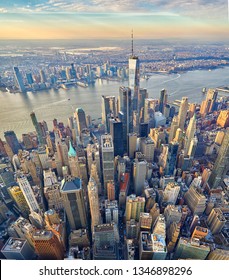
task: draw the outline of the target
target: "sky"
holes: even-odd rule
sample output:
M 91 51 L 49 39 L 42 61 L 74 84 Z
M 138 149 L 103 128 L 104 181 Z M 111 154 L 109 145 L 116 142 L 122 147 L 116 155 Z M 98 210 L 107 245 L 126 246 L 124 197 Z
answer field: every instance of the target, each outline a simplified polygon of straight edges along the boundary
M 228 5 L 229 0 L 195 0 L 191 1 L 177 0 L 113 0 L 20 0 L 0 0 L 0 40 L 5 39 L 91 39 L 112 39 L 129 38 L 131 29 L 134 29 L 134 34 L 135 38 L 161 38 L 183 38 L 192 39 L 221 40 L 229 37 L 229 28 Z

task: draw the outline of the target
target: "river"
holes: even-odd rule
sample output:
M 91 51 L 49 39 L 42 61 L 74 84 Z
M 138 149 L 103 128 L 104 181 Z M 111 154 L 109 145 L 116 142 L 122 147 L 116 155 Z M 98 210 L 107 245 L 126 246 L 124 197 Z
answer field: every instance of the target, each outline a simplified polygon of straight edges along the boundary
M 78 87 L 73 87 L 66 90 L 62 89 L 56 90 L 52 89 L 43 91 L 13 94 L 5 92 L 0 92 L 0 137 L 3 137 L 5 131 L 10 130 L 14 130 L 20 140 L 22 133 L 26 133 L 34 130 L 30 117 L 31 111 L 35 111 L 38 121 L 46 120 L 50 131 L 52 128 L 52 121 L 55 117 L 60 121 L 67 123 L 67 118 L 72 115 L 74 110 L 78 107 L 83 108 L 85 112 L 95 118 L 101 117 L 101 95 L 111 95 L 118 96 L 119 86 L 123 85 L 127 86 L 127 81 L 121 82 L 102 80 L 97 80 L 94 86 L 90 86 L 86 88 Z M 195 102 L 199 103 L 206 97 L 201 92 L 203 87 L 212 88 L 229 85 L 229 67 L 225 67 L 210 71 L 202 70 L 192 71 L 179 74 L 154 74 L 147 80 L 141 80 L 140 87 L 148 89 L 149 97 L 155 98 L 159 98 L 159 94 L 161 89 L 165 88 L 169 95 L 169 100 L 181 99 L 184 95 L 188 97 L 190 102 Z

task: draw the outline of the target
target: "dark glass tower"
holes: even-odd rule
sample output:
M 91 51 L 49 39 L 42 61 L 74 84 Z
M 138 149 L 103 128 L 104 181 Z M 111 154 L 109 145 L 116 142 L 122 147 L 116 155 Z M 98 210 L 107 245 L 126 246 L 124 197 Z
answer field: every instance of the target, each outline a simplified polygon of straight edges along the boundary
M 212 190 L 212 188 L 217 188 L 220 184 L 229 170 L 229 128 L 227 128 L 226 131 L 221 147 L 220 147 L 218 155 L 216 160 L 211 174 L 208 181 L 209 186 Z
M 110 133 L 112 137 L 113 141 L 114 149 L 114 156 L 120 155 L 118 156 L 123 156 L 123 126 L 121 121 L 117 118 L 118 119 L 110 119 Z
M 165 106 L 167 102 L 167 98 L 168 96 L 165 89 L 162 89 L 160 93 L 159 106 L 159 110 L 163 115 L 164 111 L 164 106 Z
M 169 143 L 168 153 L 166 166 L 165 169 L 165 175 L 171 175 L 171 177 L 174 173 L 174 170 L 176 166 L 177 157 L 179 145 L 179 143 L 173 141 Z
M 25 85 L 24 87 L 23 79 L 18 67 L 15 67 L 13 68 L 16 81 L 18 87 L 21 93 L 22 92 L 26 92 Z
M 41 128 L 37 120 L 36 116 L 34 112 L 33 111 L 30 115 L 31 119 L 37 133 L 38 139 L 40 145 L 44 145 L 45 143 L 45 141 L 43 137 Z
M 14 131 L 6 131 L 4 134 L 4 136 L 6 140 L 6 141 L 11 148 L 14 154 L 17 154 L 19 150 L 20 148 L 21 150 L 21 147 L 18 140 L 16 135 Z

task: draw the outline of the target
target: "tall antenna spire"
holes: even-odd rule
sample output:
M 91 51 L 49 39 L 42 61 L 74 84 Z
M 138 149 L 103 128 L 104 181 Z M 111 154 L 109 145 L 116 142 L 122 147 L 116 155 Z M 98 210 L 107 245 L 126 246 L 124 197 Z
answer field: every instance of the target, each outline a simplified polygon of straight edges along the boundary
M 132 57 L 133 55 L 133 30 L 132 28 L 131 37 L 131 45 Z

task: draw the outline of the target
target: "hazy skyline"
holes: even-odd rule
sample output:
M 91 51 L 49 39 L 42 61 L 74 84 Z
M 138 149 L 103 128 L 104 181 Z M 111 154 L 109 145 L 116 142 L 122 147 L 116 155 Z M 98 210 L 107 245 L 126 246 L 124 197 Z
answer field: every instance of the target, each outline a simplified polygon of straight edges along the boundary
M 216 40 L 225 39 L 229 33 L 228 8 L 228 0 L 215 0 L 213 4 L 206 0 L 195 0 L 191 1 L 177 0 L 172 1 L 158 0 L 139 1 L 133 0 L 117 0 L 113 3 L 107 0 L 90 0 L 82 1 L 68 0 L 64 1 L 58 0 L 17 0 L 16 3 L 12 0 L 0 1 L 0 39 L 54 39 L 99 38 L 103 39 L 110 38 L 127 38 L 133 27 L 136 38 L 196 38 Z

